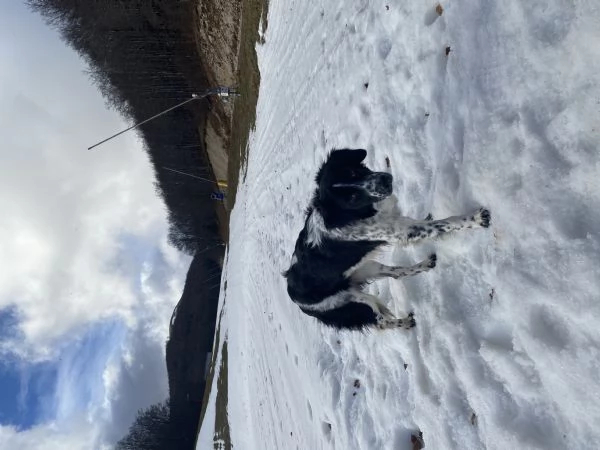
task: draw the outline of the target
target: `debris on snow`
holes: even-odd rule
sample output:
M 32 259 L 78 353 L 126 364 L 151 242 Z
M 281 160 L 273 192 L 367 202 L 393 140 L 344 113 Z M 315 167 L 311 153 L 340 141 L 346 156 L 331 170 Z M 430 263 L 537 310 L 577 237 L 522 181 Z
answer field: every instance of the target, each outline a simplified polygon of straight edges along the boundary
M 476 426 L 477 426 L 478 420 L 477 416 L 474 411 L 470 417 L 470 421 L 471 425 Z

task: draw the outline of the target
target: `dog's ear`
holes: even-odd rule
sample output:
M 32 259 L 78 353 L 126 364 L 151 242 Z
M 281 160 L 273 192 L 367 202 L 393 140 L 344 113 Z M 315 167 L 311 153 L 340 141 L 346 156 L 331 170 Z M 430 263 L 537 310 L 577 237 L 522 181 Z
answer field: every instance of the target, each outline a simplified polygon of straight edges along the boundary
M 335 163 L 339 163 L 358 164 L 362 162 L 367 156 L 367 151 L 363 149 L 338 149 L 332 151 L 330 155 L 330 160 Z

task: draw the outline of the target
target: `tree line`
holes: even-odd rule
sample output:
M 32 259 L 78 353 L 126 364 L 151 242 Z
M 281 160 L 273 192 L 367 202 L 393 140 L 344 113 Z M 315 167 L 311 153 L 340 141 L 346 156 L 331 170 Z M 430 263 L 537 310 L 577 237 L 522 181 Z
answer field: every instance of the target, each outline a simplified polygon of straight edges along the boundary
M 167 402 L 161 402 L 150 406 L 147 409 L 138 411 L 135 421 L 129 428 L 129 433 L 115 445 L 115 450 L 164 450 L 178 448 L 178 445 L 173 445 L 178 441 L 170 434 L 170 420 L 169 407 Z
M 207 86 L 205 71 L 198 56 L 194 30 L 197 12 L 194 1 L 182 0 L 26 0 L 31 9 L 39 13 L 50 26 L 58 30 L 64 42 L 78 52 L 87 64 L 89 77 L 105 98 L 107 105 L 120 113 L 131 122 L 139 122 L 190 97 L 192 93 L 204 90 Z M 192 254 L 219 241 L 218 222 L 210 195 L 216 185 L 167 170 L 174 169 L 192 175 L 215 180 L 204 147 L 203 131 L 211 99 L 197 101 L 170 112 L 138 128 L 156 173 L 156 192 L 163 198 L 168 209 L 169 241 L 179 250 Z
M 115 444 L 115 450 L 169 450 L 193 448 L 195 440 L 195 435 L 189 435 L 189 433 L 184 433 L 189 426 L 176 426 L 176 420 L 172 416 L 168 401 L 163 401 L 150 406 L 148 408 L 139 410 L 135 419 L 129 429 L 128 434 Z
M 87 63 L 89 77 L 102 94 L 108 106 L 117 111 L 132 123 L 141 121 L 189 98 L 191 94 L 205 90 L 208 86 L 204 68 L 198 54 L 194 27 L 197 21 L 196 1 L 188 0 L 26 0 L 31 9 L 40 14 L 50 26 L 58 30 L 63 41 L 77 52 Z M 204 146 L 204 129 L 211 102 L 210 98 L 189 103 L 138 128 L 156 175 L 155 191 L 163 198 L 168 210 L 169 242 L 181 251 L 208 259 L 206 251 L 220 242 L 217 218 L 210 194 L 216 188 L 214 184 L 176 173 L 172 170 L 211 180 L 215 179 Z M 186 392 L 202 393 L 198 386 L 185 382 L 191 372 L 194 380 L 204 380 L 194 372 L 206 353 L 206 348 L 189 348 L 170 338 L 166 358 L 181 363 L 176 367 L 168 367 L 170 398 L 139 412 L 127 435 L 115 445 L 118 450 L 157 450 L 193 448 L 197 429 L 200 405 L 199 399 L 189 399 Z M 217 304 L 218 288 L 214 286 L 187 286 L 190 279 L 204 280 L 212 273 L 210 267 L 203 277 L 188 275 L 186 286 L 191 306 L 199 298 Z M 179 321 L 176 327 L 185 327 L 187 323 Z M 194 326 L 194 330 L 207 328 Z

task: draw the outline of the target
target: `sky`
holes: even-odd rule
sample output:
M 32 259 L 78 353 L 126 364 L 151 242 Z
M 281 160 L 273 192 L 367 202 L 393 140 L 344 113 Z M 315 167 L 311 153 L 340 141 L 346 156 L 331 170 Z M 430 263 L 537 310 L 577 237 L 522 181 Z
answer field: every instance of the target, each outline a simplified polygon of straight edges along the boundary
M 1 2 L 0 17 L 0 161 L 0 353 L 0 448 L 36 449 L 71 448 L 103 448 L 123 436 L 138 410 L 168 397 L 164 350 L 171 312 L 181 294 L 190 259 L 167 245 L 166 206 L 154 193 L 152 168 L 135 133 L 128 133 L 90 152 L 86 148 L 128 125 L 115 112 L 107 109 L 101 96 L 86 76 L 84 64 L 39 17 L 19 2 Z

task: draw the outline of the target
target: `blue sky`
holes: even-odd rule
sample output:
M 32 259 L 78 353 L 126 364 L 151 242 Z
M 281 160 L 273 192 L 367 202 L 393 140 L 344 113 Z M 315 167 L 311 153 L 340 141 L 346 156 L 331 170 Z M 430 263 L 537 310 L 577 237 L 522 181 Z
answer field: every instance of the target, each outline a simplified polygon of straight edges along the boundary
M 0 423 L 14 425 L 20 430 L 26 430 L 40 423 L 57 420 L 59 422 L 75 415 L 85 413 L 89 406 L 102 401 L 105 393 L 102 378 L 103 369 L 109 360 L 115 356 L 124 340 L 126 330 L 123 322 L 100 322 L 91 326 L 76 340 L 67 342 L 64 348 L 52 360 L 35 363 L 13 360 L 4 361 L 0 376 L 0 395 L 3 400 L 0 410 Z M 0 318 L 0 327 L 6 321 L 14 323 L 14 313 L 7 309 Z
M 26 429 L 34 425 L 43 413 L 44 395 L 52 390 L 56 383 L 57 367 L 54 363 L 43 363 L 25 369 L 17 359 L 7 359 L 0 367 L 0 398 L 2 398 L 2 405 L 0 409 L 0 423 L 13 425 L 21 429 Z M 15 307 L 0 311 L 0 336 L 3 338 L 15 332 L 18 321 Z
M 85 65 L 38 16 L 27 10 L 21 2 L 3 2 L 0 8 L 0 132 L 4 138 L 0 151 L 0 246 L 3 252 L 0 268 L 0 448 L 34 449 L 39 448 L 102 448 L 122 437 L 138 410 L 167 397 L 167 386 L 164 351 L 171 311 L 180 297 L 190 259 L 167 245 L 167 224 L 164 203 L 154 195 L 154 173 L 135 133 L 128 133 L 90 153 L 86 147 L 128 125 L 114 112 L 106 109 L 103 99 L 84 74 Z
M 20 430 L 25 430 L 44 420 L 49 400 L 48 393 L 53 391 L 56 385 L 58 370 L 56 363 L 41 363 L 27 369 L 16 366 L 6 365 L 2 368 L 0 379 L 0 395 L 3 399 L 0 414 L 0 423 L 14 425 Z

